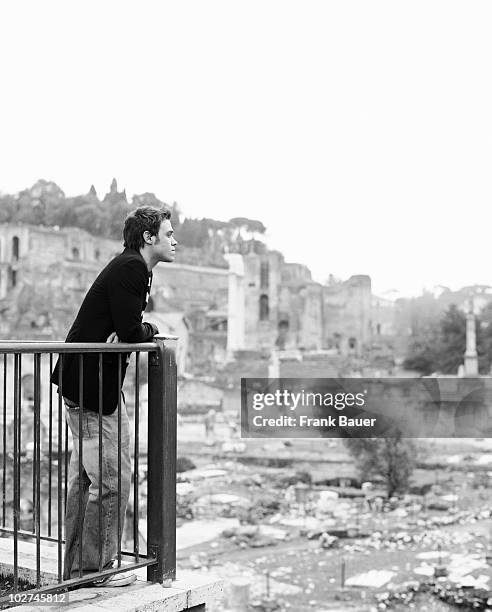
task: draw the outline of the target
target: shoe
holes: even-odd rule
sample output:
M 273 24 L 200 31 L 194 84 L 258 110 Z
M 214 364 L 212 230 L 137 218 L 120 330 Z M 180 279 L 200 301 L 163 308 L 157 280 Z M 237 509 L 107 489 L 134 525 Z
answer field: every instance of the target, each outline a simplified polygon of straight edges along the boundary
M 114 574 L 92 582 L 83 586 L 92 587 L 122 587 L 127 586 L 131 584 L 136 581 L 137 577 L 135 573 L 129 572 L 121 572 L 123 573 Z

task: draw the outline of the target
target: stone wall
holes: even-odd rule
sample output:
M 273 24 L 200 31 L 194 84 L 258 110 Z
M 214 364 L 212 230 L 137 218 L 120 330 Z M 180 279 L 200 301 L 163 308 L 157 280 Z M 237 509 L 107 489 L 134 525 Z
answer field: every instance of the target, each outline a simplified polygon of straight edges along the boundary
M 326 348 L 337 348 L 343 354 L 361 354 L 365 345 L 371 337 L 371 278 L 363 274 L 351 277 L 346 281 L 323 287 L 324 313 L 324 342 Z

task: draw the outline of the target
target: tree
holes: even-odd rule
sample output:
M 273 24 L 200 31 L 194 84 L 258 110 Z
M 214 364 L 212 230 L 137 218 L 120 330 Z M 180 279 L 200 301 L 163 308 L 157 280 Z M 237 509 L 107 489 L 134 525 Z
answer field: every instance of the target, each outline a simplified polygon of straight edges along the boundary
M 197 219 L 185 218 L 179 229 L 179 241 L 185 246 L 193 248 L 202 248 L 206 246 L 209 236 L 209 226 L 206 219 L 197 220 Z
M 243 217 L 236 217 L 229 220 L 229 225 L 238 230 L 237 231 L 238 237 L 242 237 L 242 230 L 251 233 L 254 237 L 256 233 L 265 234 L 266 228 L 261 221 L 256 220 Z
M 84 196 L 77 196 L 67 199 L 64 221 L 63 225 L 68 225 L 67 221 L 70 220 L 72 225 L 82 228 L 91 234 L 100 236 L 105 234 L 108 230 L 109 218 L 108 212 L 103 205 L 98 199 L 89 193 Z
M 477 349 L 479 364 L 479 371 L 484 374 L 488 374 L 490 371 L 492 363 L 492 301 L 483 308 L 477 321 Z
M 425 331 L 423 330 L 413 336 L 409 344 L 407 355 L 404 361 L 404 368 L 408 370 L 414 370 L 424 375 L 428 375 L 435 372 L 437 360 L 437 330 L 429 326 Z
M 0 223 L 15 221 L 18 208 L 18 203 L 15 197 L 11 195 L 5 194 L 0 196 Z
M 146 192 L 142 194 L 137 194 L 133 195 L 132 200 L 132 207 L 136 208 L 145 206 L 157 208 L 161 208 L 165 206 L 164 202 L 158 199 L 154 193 Z
M 463 362 L 466 345 L 466 315 L 453 303 L 441 316 L 439 320 L 429 323 L 425 328 L 419 328 L 413 335 L 404 364 L 404 368 L 417 370 L 424 375 L 428 375 L 434 372 L 439 372 L 445 374 L 456 374 L 459 367 Z
M 425 376 L 435 372 L 446 374 L 457 374 L 459 366 L 464 362 L 464 356 L 466 348 L 466 314 L 455 305 L 451 304 L 438 320 L 418 329 L 412 336 L 404 363 L 405 369 L 416 370 Z M 476 342 L 480 373 L 489 373 L 492 357 L 492 303 L 485 307 L 477 318 L 476 325 Z
M 438 371 L 447 374 L 456 374 L 460 365 L 463 363 L 466 346 L 466 317 L 463 311 L 459 310 L 456 305 L 452 304 L 442 317 L 440 323 L 440 331 L 438 339 L 437 355 L 436 362 Z
M 415 466 L 416 447 L 413 441 L 402 438 L 399 434 L 394 437 L 365 439 L 361 438 L 348 438 L 343 441 L 353 457 L 360 476 L 362 480 L 369 480 L 375 478 L 382 478 L 385 484 L 388 499 L 397 493 L 403 493 L 408 490 L 412 473 Z
M 40 179 L 31 187 L 20 192 L 18 196 L 18 209 L 14 221 L 18 221 L 28 223 L 42 225 L 49 225 L 53 216 L 65 200 L 65 195 L 61 188 L 53 182 Z

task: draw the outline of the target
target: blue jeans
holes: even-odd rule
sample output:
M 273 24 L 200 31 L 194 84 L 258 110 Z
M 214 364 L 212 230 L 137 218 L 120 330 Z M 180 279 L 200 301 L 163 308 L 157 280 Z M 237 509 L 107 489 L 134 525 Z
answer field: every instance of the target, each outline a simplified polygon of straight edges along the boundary
M 101 567 L 109 567 L 118 550 L 118 409 L 111 415 L 102 415 L 102 475 L 99 474 L 99 414 L 85 409 L 82 413 L 82 480 L 79 480 L 79 407 L 67 406 L 67 421 L 72 433 L 73 446 L 68 475 L 68 487 L 65 520 L 65 538 L 64 579 L 77 578 L 79 571 L 79 525 L 82 520 L 82 574 L 98 571 L 100 563 L 99 554 L 99 541 L 102 540 L 102 552 Z M 121 402 L 121 482 L 120 521 L 122 534 L 131 481 L 130 434 L 128 416 L 123 402 Z M 101 488 L 102 517 L 101 532 L 99 522 L 99 492 Z M 82 500 L 81 507 L 82 517 L 79 513 L 79 494 Z

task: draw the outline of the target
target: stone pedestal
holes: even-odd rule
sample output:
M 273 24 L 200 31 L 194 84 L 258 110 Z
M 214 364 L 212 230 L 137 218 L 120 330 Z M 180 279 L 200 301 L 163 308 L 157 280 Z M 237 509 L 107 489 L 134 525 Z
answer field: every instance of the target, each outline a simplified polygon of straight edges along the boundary
M 231 580 L 229 585 L 227 603 L 228 609 L 232 612 L 247 612 L 249 603 L 250 585 L 249 581 L 246 579 L 240 578 L 236 578 Z

